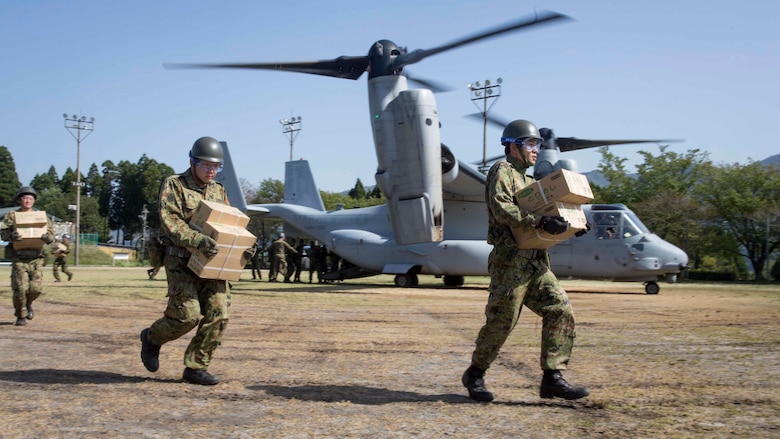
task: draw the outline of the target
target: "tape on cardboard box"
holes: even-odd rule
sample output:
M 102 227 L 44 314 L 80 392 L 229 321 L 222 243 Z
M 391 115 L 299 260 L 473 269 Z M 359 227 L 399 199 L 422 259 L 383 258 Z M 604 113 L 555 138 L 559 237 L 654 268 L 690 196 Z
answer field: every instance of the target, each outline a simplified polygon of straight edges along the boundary
M 190 221 L 190 225 L 201 227 L 207 222 L 226 225 L 236 226 L 246 228 L 249 222 L 249 217 L 235 207 L 220 203 L 211 201 L 201 200 L 198 205 Z
M 564 169 L 561 169 L 519 190 L 514 196 L 519 207 L 533 212 L 552 202 L 564 202 L 578 204 L 583 204 L 593 200 L 593 193 L 585 175 Z

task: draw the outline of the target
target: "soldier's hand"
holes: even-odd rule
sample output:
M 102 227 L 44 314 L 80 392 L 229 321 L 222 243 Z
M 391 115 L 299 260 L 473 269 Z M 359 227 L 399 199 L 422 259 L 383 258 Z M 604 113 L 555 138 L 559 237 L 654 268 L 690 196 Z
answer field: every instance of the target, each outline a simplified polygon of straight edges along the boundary
M 252 260 L 256 253 L 257 248 L 253 247 L 250 247 L 246 249 L 242 255 L 242 264 L 245 265 L 248 261 Z
M 206 235 L 201 235 L 201 239 L 197 247 L 198 251 L 199 251 L 210 259 L 218 254 L 218 250 L 216 241 L 212 238 Z
M 11 233 L 11 237 L 13 241 L 20 241 L 22 240 L 22 236 L 18 231 L 14 231 Z
M 586 222 L 586 226 L 585 230 L 582 230 L 575 233 L 575 237 L 580 237 L 586 234 L 591 228 L 591 226 L 589 222 Z
M 48 233 L 44 233 L 41 237 L 42 240 L 47 244 L 51 244 L 54 240 L 53 236 Z
M 570 228 L 570 223 L 560 216 L 543 216 L 539 223 L 538 227 L 549 233 L 553 235 L 557 235 L 565 232 Z

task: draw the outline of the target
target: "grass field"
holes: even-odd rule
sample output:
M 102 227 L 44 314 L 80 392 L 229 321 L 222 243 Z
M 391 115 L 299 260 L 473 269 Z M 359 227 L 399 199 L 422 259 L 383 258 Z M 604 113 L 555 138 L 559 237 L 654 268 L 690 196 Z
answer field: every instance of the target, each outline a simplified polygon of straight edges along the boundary
M 8 267 L 0 267 L 0 309 L 5 317 L 0 318 L 0 438 L 106 437 L 345 438 L 447 437 L 460 438 L 627 438 L 780 438 L 780 287 L 776 285 L 730 284 L 661 284 L 660 295 L 645 295 L 642 284 L 564 280 L 577 316 L 577 340 L 567 380 L 590 388 L 591 396 L 580 401 L 544 400 L 538 398 L 540 318 L 527 311 L 485 379 L 497 400 L 487 405 L 468 400 L 459 378 L 469 362 L 475 336 L 484 321 L 487 278 L 467 278 L 464 288 L 447 289 L 435 278 L 422 276 L 418 288 L 398 289 L 389 275 L 325 285 L 271 283 L 248 280 L 233 283 L 231 321 L 209 370 L 224 381 L 215 387 L 194 386 L 181 381 L 183 350 L 194 332 L 162 347 L 160 371 L 149 374 L 140 362 L 138 333 L 161 315 L 165 305 L 166 284 L 163 270 L 156 281 L 147 280 L 145 268 L 78 267 L 72 282 L 55 283 L 47 266 L 43 296 L 35 304 L 36 318 L 23 327 L 14 326 Z

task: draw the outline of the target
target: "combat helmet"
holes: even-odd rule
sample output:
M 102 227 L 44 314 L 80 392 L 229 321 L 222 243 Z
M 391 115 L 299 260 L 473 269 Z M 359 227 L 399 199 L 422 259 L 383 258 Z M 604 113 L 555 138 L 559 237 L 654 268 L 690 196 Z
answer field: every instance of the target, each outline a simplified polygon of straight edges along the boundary
M 33 188 L 29 186 L 24 186 L 19 189 L 19 190 L 16 196 L 16 200 L 20 199 L 22 195 L 32 195 L 37 201 L 37 193 L 34 188 Z
M 223 149 L 221 144 L 215 139 L 211 137 L 201 137 L 195 141 L 189 154 L 191 158 L 194 158 L 199 160 L 218 163 L 224 163 Z
M 502 144 L 507 145 L 517 139 L 530 138 L 535 138 L 541 140 L 542 138 L 538 129 L 534 124 L 526 120 L 521 119 L 510 122 L 505 128 L 502 134 L 501 141 Z

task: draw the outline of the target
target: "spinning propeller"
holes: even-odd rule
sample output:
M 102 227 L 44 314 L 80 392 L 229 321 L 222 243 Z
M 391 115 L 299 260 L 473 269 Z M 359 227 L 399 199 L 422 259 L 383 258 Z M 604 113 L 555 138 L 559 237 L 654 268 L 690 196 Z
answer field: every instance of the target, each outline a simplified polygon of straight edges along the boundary
M 264 63 L 169 63 L 163 65 L 166 69 L 228 68 L 272 70 L 279 70 L 357 80 L 365 71 L 369 71 L 369 79 L 380 76 L 401 75 L 404 67 L 418 62 L 428 57 L 453 49 L 500 35 L 569 19 L 570 18 L 562 14 L 548 11 L 543 11 L 530 18 L 526 18 L 515 21 L 429 49 L 417 49 L 410 52 L 389 40 L 376 41 L 365 56 L 341 56 L 334 59 L 306 62 Z M 437 92 L 445 88 L 431 81 L 414 80 Z
M 633 140 L 595 140 L 581 139 L 573 137 L 557 137 L 551 128 L 540 128 L 539 131 L 543 139 L 541 150 L 556 150 L 564 152 L 604 146 L 626 144 L 649 143 L 669 143 L 680 142 L 683 140 L 677 139 L 655 139 Z M 493 125 L 503 129 L 510 122 L 496 117 L 488 115 L 486 120 Z M 485 164 L 493 162 L 506 156 L 503 154 L 485 159 Z M 474 113 L 466 116 L 474 119 L 483 120 L 483 115 L 480 113 Z M 482 164 L 481 161 L 474 164 Z

